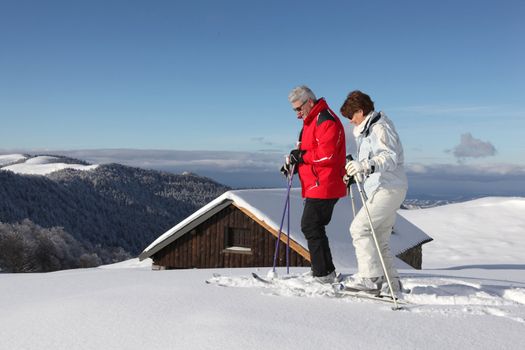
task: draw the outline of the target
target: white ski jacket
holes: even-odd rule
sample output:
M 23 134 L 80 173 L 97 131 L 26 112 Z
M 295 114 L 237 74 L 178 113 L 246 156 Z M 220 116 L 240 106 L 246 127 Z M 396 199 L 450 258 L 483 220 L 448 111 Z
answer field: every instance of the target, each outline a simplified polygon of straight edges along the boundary
M 364 189 L 369 199 L 379 188 L 390 189 L 408 189 L 408 183 L 404 168 L 404 154 L 402 145 L 399 137 L 391 120 L 382 112 L 378 112 L 372 111 L 359 126 L 354 128 L 358 153 L 358 160 L 364 165 L 365 169 L 371 169 L 365 180 Z

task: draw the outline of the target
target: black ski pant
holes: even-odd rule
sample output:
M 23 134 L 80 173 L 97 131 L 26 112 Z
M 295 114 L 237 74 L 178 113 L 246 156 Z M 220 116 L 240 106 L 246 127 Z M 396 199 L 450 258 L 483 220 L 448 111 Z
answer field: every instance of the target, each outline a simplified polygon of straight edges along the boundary
M 323 199 L 305 198 L 304 208 L 301 221 L 301 229 L 307 241 L 310 254 L 313 276 L 324 276 L 334 271 L 335 267 L 333 264 L 328 238 L 326 234 L 325 226 L 328 225 L 331 219 L 334 207 L 338 199 Z

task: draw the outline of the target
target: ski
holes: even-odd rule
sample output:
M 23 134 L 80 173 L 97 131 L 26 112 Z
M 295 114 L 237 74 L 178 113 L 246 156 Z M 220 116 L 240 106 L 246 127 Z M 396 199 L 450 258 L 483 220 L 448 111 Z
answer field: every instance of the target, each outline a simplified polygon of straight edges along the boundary
M 252 277 L 257 280 L 263 283 L 269 284 L 273 284 L 278 281 L 288 281 L 301 278 L 301 276 L 289 276 L 291 275 L 275 278 L 276 279 L 271 279 L 265 278 L 261 276 L 254 272 L 252 272 Z
M 364 299 L 376 301 L 389 303 L 394 304 L 394 300 L 390 296 L 376 295 L 370 294 L 363 292 L 359 292 L 344 290 L 338 290 L 334 286 L 334 293 L 336 298 L 344 298 L 351 297 L 360 299 Z M 400 298 L 396 299 L 397 304 L 404 305 L 410 304 L 406 301 Z
M 252 272 L 252 277 L 258 281 L 259 281 L 266 284 L 270 284 L 274 283 L 272 281 L 262 277 L 256 273 L 254 272 Z

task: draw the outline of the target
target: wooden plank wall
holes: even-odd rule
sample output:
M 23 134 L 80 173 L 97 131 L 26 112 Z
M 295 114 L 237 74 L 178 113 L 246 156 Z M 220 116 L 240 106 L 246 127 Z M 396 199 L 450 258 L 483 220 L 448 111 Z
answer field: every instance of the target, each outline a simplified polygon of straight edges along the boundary
M 422 244 L 420 244 L 408 250 L 401 254 L 397 255 L 397 257 L 416 269 L 421 270 L 422 268 Z
M 230 205 L 188 233 L 153 255 L 154 264 L 169 269 L 200 268 L 255 267 L 264 267 L 273 266 L 273 257 L 277 239 L 263 227 L 234 206 Z M 252 233 L 252 242 L 251 253 L 243 252 L 233 252 L 225 251 L 225 233 L 227 227 L 232 227 L 249 229 Z M 310 266 L 310 262 L 290 248 L 290 266 Z M 280 241 L 278 262 L 278 266 L 286 266 L 286 245 Z

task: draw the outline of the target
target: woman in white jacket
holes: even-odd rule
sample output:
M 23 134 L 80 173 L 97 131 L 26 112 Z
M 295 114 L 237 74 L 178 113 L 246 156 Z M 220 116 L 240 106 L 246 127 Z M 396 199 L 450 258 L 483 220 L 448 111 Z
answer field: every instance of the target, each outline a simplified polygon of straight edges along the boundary
M 354 127 L 353 133 L 356 139 L 357 149 L 357 159 L 348 162 L 346 166 L 347 174 L 355 177 L 359 182 L 364 181 L 364 187 L 367 198 L 366 203 L 368 207 L 372 223 L 392 286 L 394 293 L 399 293 L 402 289 L 397 271 L 393 265 L 393 257 L 390 250 L 389 242 L 397 211 L 405 198 L 407 190 L 407 180 L 404 168 L 404 158 L 403 149 L 398 135 L 391 120 L 382 112 L 374 112 L 374 103 L 368 95 L 357 90 L 350 93 L 340 109 L 342 115 L 350 120 Z M 350 231 L 355 249 L 358 265 L 358 273 L 346 280 L 343 284 L 348 289 L 368 292 L 375 294 L 389 294 L 388 286 L 377 250 L 373 238 L 366 210 L 363 206 L 354 219 L 350 227 Z

